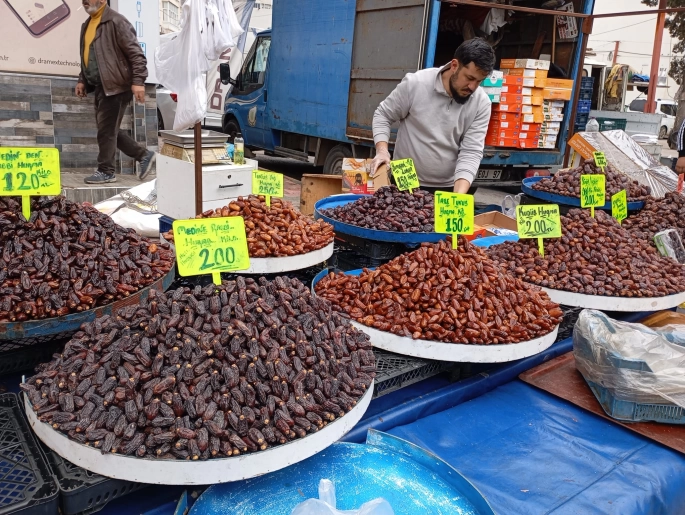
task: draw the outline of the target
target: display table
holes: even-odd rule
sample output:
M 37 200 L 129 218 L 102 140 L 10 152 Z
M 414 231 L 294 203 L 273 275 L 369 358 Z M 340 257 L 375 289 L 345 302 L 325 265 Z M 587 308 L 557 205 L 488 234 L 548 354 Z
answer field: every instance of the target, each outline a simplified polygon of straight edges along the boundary
M 480 490 L 497 513 L 556 514 L 600 513 L 610 514 L 683 513 L 685 509 L 685 456 L 654 443 L 619 426 L 519 381 L 515 380 L 471 401 L 404 426 L 392 429 L 390 433 L 407 440 L 435 454 L 457 469 Z

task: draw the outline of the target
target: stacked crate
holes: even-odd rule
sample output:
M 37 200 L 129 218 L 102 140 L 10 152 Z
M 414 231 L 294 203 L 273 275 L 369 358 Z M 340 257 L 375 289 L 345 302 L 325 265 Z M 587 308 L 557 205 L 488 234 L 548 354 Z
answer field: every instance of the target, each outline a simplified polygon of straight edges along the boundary
M 591 110 L 591 105 L 594 81 L 594 77 L 584 77 L 581 79 L 579 99 L 577 109 L 577 113 L 574 125 L 574 132 L 583 132 L 589 119 L 589 114 Z

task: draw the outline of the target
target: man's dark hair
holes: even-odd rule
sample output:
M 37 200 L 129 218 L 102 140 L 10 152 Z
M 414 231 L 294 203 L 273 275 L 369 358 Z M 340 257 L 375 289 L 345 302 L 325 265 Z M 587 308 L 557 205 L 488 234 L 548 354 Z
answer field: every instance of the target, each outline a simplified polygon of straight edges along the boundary
M 496 58 L 495 54 L 491 46 L 484 40 L 479 38 L 475 38 L 464 42 L 458 47 L 453 57 L 458 60 L 461 66 L 468 66 L 472 61 L 477 68 L 488 74 L 494 70 Z

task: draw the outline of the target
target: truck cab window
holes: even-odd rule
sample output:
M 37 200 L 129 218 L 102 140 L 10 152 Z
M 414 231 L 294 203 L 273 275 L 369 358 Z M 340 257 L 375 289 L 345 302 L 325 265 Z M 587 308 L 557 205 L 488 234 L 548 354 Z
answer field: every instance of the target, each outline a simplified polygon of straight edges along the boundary
M 271 37 L 264 37 L 259 39 L 248 56 L 248 59 L 241 72 L 241 93 L 249 93 L 255 91 L 264 85 L 268 57 L 271 41 Z

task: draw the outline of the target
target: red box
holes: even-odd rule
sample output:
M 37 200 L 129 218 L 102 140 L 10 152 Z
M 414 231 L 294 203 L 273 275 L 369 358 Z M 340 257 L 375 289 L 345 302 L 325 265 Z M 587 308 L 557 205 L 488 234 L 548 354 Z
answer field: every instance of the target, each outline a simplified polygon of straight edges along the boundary
M 517 113 L 501 112 L 493 112 L 491 118 L 491 124 L 493 121 L 506 122 L 513 122 L 520 123 L 521 115 Z
M 500 96 L 500 104 L 523 104 L 523 98 L 521 95 L 510 93 L 502 93 Z
M 535 133 L 540 133 L 542 124 L 528 123 L 521 123 L 520 125 L 520 129 L 522 132 Z
M 523 86 L 521 85 L 511 85 L 503 83 L 503 89 L 501 94 L 504 95 L 522 95 L 523 91 Z
M 538 147 L 539 139 L 535 138 L 536 139 L 525 139 L 519 140 L 519 148 L 526 148 L 533 149 Z
M 493 112 L 502 112 L 517 113 L 521 113 L 522 109 L 522 104 L 505 104 L 501 103 L 499 104 L 493 104 L 493 109 L 492 107 Z
M 489 146 L 498 147 L 510 147 L 515 148 L 519 147 L 519 140 L 515 138 L 504 138 L 490 137 L 486 137 L 485 144 Z
M 503 78 L 503 84 L 508 85 L 512 85 L 523 86 L 524 82 L 523 77 L 519 76 L 505 75 Z
M 507 130 L 520 130 L 521 125 L 519 120 L 511 121 L 501 121 L 497 119 L 491 119 L 490 123 L 488 127 L 488 132 L 492 131 Z

